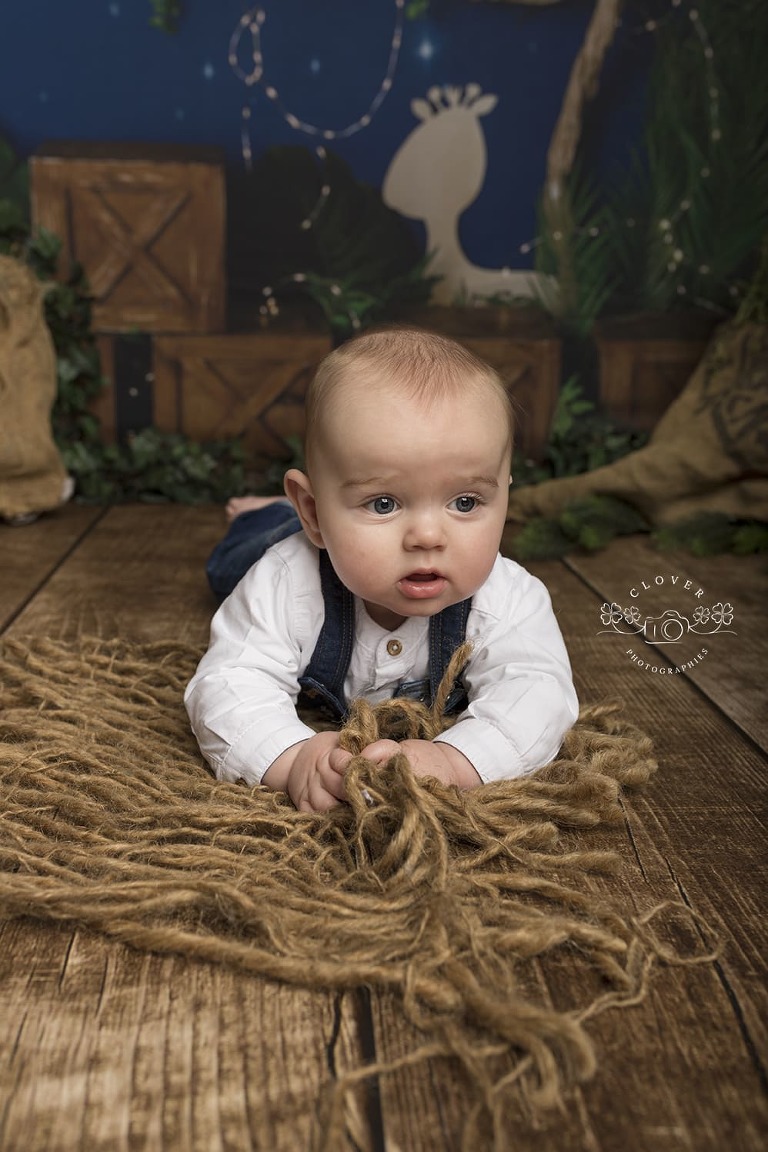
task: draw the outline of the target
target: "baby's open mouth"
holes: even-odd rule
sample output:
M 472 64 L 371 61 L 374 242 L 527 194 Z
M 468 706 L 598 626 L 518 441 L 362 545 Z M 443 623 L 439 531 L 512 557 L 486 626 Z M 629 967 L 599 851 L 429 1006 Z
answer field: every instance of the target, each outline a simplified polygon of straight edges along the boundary
M 445 590 L 447 582 L 444 576 L 433 570 L 428 571 L 415 571 L 403 577 L 399 582 L 398 587 L 405 596 L 414 599 L 428 599 L 440 596 Z

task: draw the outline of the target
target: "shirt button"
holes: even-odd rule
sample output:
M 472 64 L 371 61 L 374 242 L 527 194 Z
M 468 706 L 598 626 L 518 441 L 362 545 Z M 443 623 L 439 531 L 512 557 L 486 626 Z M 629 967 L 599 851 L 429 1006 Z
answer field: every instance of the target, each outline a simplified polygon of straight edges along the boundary
M 393 657 L 399 656 L 402 651 L 402 643 L 397 639 L 392 639 L 387 642 L 386 648 L 389 655 Z

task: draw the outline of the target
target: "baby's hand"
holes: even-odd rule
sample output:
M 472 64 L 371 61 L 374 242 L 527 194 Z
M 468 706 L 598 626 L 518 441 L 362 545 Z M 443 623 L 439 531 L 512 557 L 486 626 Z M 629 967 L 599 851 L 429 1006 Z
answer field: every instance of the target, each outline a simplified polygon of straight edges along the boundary
M 339 732 L 321 732 L 287 750 L 273 763 L 261 781 L 271 788 L 287 791 L 296 808 L 300 811 L 320 812 L 328 810 L 345 800 L 344 775 L 352 754 L 339 748 Z
M 388 740 L 379 740 L 362 749 L 362 756 L 376 763 L 384 763 L 397 753 L 402 752 L 407 758 L 416 777 L 433 777 L 447 785 L 455 785 L 462 789 L 474 788 L 483 782 L 469 760 L 457 749 L 446 743 L 412 739 L 399 742 Z

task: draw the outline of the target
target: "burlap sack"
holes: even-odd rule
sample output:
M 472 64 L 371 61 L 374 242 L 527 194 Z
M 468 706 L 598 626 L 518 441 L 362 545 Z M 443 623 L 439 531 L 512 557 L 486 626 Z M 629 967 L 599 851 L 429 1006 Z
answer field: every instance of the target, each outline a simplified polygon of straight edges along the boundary
M 551 480 L 511 492 L 508 519 L 521 522 L 536 516 L 556 518 L 567 505 L 591 495 L 614 496 L 636 507 L 653 526 L 675 523 L 703 511 L 721 512 L 736 518 L 768 520 L 768 326 L 728 322 L 716 330 L 704 356 L 682 393 L 662 416 L 646 446 L 613 463 L 577 476 Z
M 43 304 L 46 288 L 24 264 L 10 257 L 0 255 L 0 516 L 11 519 L 52 509 L 61 503 L 67 491 L 68 477 L 53 438 L 51 427 L 51 411 L 56 393 L 57 381 L 55 352 L 51 336 L 44 319 Z

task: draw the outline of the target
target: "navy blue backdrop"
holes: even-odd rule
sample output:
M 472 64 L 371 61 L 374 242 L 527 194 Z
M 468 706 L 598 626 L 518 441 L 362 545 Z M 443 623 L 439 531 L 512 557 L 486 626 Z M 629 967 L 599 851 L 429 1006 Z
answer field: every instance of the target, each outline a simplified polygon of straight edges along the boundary
M 128 140 L 212 144 L 224 149 L 232 172 L 242 169 L 241 114 L 244 104 L 251 104 L 250 134 L 255 157 L 275 143 L 314 146 L 316 140 L 291 128 L 260 85 L 246 86 L 228 63 L 230 39 L 248 5 L 239 0 L 184 0 L 181 27 L 175 36 L 150 27 L 150 0 L 32 0 L 5 5 L 0 19 L 0 134 L 24 157 L 46 139 Z M 471 261 L 491 267 L 529 265 L 531 259 L 518 251 L 535 233 L 535 205 L 543 179 L 546 153 L 570 71 L 594 5 L 592 0 L 567 0 L 556 6 L 532 7 L 461 0 L 432 0 L 427 17 L 404 21 L 404 37 L 392 87 L 369 125 L 345 140 L 327 141 L 360 179 L 379 187 L 393 154 L 416 123 L 409 105 L 432 85 L 476 83 L 499 97 L 496 109 L 482 120 L 489 155 L 485 189 L 463 218 L 460 237 Z M 294 115 L 329 129 L 341 128 L 365 114 L 386 73 L 396 12 L 394 0 L 263 0 L 264 78 Z M 643 31 L 642 3 L 620 28 L 585 124 L 588 154 L 597 171 L 622 164 L 641 132 L 643 83 L 654 39 Z M 249 70 L 250 35 L 241 42 L 240 61 Z

